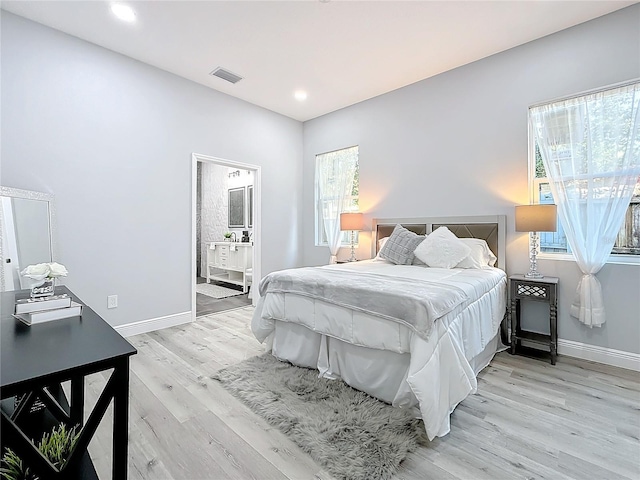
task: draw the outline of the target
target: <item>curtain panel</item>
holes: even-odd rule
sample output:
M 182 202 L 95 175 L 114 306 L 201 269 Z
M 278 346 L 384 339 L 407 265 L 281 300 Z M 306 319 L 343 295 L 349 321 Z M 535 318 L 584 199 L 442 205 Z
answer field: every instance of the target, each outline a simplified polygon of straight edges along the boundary
M 531 108 L 529 118 L 531 131 L 540 150 L 552 193 L 558 209 L 558 214 L 572 252 L 583 275 L 578 285 L 570 314 L 589 327 L 601 326 L 606 320 L 601 287 L 596 275 L 608 259 L 640 175 L 640 82 Z
M 329 263 L 337 263 L 337 254 L 341 246 L 342 234 L 340 227 L 340 214 L 352 206 L 352 193 L 355 175 L 358 162 L 358 146 L 318 155 L 316 157 L 317 214 L 322 220 L 330 252 Z

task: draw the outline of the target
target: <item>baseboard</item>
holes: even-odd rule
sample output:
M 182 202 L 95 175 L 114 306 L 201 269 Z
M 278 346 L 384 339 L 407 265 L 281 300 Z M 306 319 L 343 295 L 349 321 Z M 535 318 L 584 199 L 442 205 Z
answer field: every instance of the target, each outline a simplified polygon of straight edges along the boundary
M 124 337 L 127 337 L 140 334 L 175 326 L 191 322 L 192 320 L 192 315 L 191 311 L 175 314 L 165 316 L 131 323 L 114 327 L 116 331 Z
M 602 347 L 591 345 L 573 341 L 558 339 L 558 354 L 596 362 L 608 365 L 619 367 L 636 371 L 640 371 L 640 354 L 633 353 Z

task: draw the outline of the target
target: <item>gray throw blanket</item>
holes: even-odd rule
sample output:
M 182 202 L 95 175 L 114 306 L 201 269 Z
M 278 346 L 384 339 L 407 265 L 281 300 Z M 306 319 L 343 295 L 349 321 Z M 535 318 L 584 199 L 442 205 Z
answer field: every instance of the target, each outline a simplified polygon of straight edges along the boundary
M 310 297 L 406 325 L 423 338 L 427 339 L 436 320 L 449 314 L 457 315 L 468 296 L 462 289 L 448 285 L 414 279 L 409 279 L 372 273 L 313 267 L 305 267 L 274 272 L 264 277 L 259 286 L 259 291 L 261 296 L 271 293 L 288 293 Z

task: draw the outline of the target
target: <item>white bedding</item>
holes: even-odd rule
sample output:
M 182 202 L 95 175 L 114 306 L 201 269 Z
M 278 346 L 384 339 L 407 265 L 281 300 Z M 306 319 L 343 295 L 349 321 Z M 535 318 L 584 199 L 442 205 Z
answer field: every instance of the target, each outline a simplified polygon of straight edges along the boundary
M 429 439 L 449 433 L 449 416 L 457 404 L 476 389 L 476 375 L 491 359 L 500 343 L 497 337 L 506 306 L 506 274 L 497 268 L 471 269 L 441 269 L 414 265 L 402 266 L 374 260 L 320 267 L 324 269 L 345 269 L 405 278 L 409 281 L 419 279 L 463 289 L 467 297 L 462 311 L 456 317 L 446 316 L 437 320 L 428 338 L 421 338 L 405 325 L 313 298 L 289 293 L 269 293 L 259 301 L 252 322 L 252 330 L 260 341 L 266 341 L 275 356 L 298 365 L 317 368 L 322 376 L 342 379 L 352 386 L 399 407 L 411 408 L 418 405 Z
M 364 269 L 307 267 L 283 270 L 268 274 L 260 283 L 260 295 L 264 296 L 268 293 L 293 294 L 297 296 L 308 297 L 338 306 L 405 325 L 425 339 L 429 337 L 433 325 L 436 319 L 446 317 L 453 317 L 462 310 L 468 297 L 464 290 L 455 286 L 426 280 L 417 276 L 408 280 L 405 276 L 382 274 L 378 271 L 371 272 Z M 394 267 L 398 273 L 411 273 L 411 266 Z

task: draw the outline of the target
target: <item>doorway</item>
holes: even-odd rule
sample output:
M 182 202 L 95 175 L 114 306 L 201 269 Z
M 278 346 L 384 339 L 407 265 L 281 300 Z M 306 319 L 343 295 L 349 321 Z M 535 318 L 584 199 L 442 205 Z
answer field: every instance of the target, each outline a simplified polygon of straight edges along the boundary
M 260 280 L 261 226 L 261 166 L 193 153 L 192 159 L 192 322 L 199 316 L 256 304 L 258 295 L 253 295 L 254 279 Z

